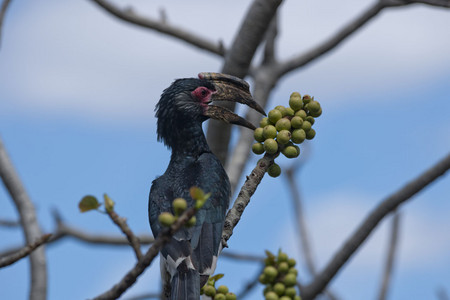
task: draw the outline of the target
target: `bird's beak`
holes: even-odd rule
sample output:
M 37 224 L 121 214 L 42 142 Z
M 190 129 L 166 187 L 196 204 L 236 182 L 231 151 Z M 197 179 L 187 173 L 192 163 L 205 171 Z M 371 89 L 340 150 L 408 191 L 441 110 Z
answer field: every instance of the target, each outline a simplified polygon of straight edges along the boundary
M 205 79 L 212 82 L 216 88 L 216 92 L 212 95 L 211 100 L 216 101 L 229 101 L 242 103 L 254 109 L 264 115 L 266 114 L 261 106 L 255 101 L 253 99 L 250 93 L 248 83 L 241 79 L 227 74 L 203 72 L 198 75 L 200 79 Z M 256 127 L 245 119 L 235 114 L 227 108 L 213 105 L 209 105 L 204 113 L 208 117 L 215 119 L 221 120 L 227 123 L 240 125 L 254 130 Z

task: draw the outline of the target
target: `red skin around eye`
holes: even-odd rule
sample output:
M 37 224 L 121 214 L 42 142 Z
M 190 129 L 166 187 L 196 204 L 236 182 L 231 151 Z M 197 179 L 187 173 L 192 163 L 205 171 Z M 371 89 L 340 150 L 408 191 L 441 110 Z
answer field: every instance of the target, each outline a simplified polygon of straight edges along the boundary
M 205 87 L 198 87 L 191 93 L 194 98 L 198 100 L 203 108 L 206 109 L 208 104 L 211 102 L 211 97 L 214 92 L 215 94 L 215 91 L 213 91 Z

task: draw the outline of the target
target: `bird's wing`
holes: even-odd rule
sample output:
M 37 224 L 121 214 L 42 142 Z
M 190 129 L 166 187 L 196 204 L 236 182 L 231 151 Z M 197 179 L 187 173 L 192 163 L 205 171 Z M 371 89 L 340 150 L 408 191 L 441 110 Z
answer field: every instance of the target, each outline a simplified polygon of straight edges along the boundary
M 171 203 L 175 197 L 184 197 L 190 206 L 194 204 L 189 192 L 190 187 L 195 186 L 199 187 L 206 193 L 211 193 L 211 197 L 197 213 L 197 224 L 190 228 L 183 228 L 174 235 L 173 240 L 161 251 L 167 262 L 171 261 L 175 263 L 172 267 L 178 268 L 183 258 L 189 257 L 189 261 L 200 274 L 210 274 L 214 270 L 220 244 L 223 225 L 225 214 L 229 204 L 230 192 L 230 186 L 228 178 L 219 160 L 211 153 L 203 153 L 197 158 L 189 158 L 170 166 L 165 174 L 154 181 L 151 188 L 149 206 L 149 217 L 153 233 L 156 237 L 161 228 L 157 218 L 162 211 L 169 211 L 173 213 Z

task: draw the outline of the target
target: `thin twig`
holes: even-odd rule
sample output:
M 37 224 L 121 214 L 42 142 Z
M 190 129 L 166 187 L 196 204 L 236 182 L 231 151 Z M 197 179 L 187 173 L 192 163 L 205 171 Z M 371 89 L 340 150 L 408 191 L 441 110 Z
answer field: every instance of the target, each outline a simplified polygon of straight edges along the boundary
M 16 207 L 20 216 L 20 220 L 23 228 L 27 245 L 32 243 L 42 236 L 42 233 L 35 212 L 34 206 L 29 197 L 0 139 L 0 176 Z M 33 300 L 42 300 L 46 299 L 47 293 L 47 272 L 45 252 L 45 247 L 43 246 L 38 248 L 30 254 L 31 276 L 31 285 L 29 298 Z
M 52 234 L 46 234 L 43 236 L 35 242 L 22 248 L 15 253 L 5 257 L 0 257 L 0 268 L 10 265 L 27 256 L 40 246 L 45 243 L 50 239 L 51 235 Z
M 0 220 L 0 226 L 5 227 L 9 227 L 13 228 L 20 227 L 20 223 L 19 221 L 7 220 Z
M 441 287 L 438 288 L 436 292 L 437 300 L 450 300 L 450 298 L 445 288 L 441 286 Z
M 226 51 L 220 42 L 215 43 L 194 33 L 190 32 L 185 29 L 168 24 L 167 18 L 159 20 L 153 19 L 149 17 L 145 17 L 138 15 L 129 9 L 121 9 L 110 2 L 105 0 L 91 0 L 106 11 L 116 17 L 128 23 L 156 31 L 178 39 L 201 49 L 220 56 L 224 56 Z
M 294 208 L 295 218 L 296 219 L 299 239 L 299 247 L 301 250 L 301 257 L 304 257 L 306 266 L 308 271 L 313 279 L 317 274 L 316 267 L 312 254 L 313 253 L 309 237 L 309 233 L 307 229 L 307 225 L 306 220 L 304 216 L 302 200 L 298 186 L 298 182 L 295 181 L 294 176 L 294 172 L 300 170 L 300 163 L 293 165 L 284 172 L 285 175 L 288 179 L 288 184 L 291 190 L 292 196 L 292 200 Z M 324 292 L 328 299 L 335 300 L 333 299 L 338 299 L 334 292 L 327 289 Z
M 129 246 L 130 244 L 129 240 L 124 235 L 111 235 L 90 233 L 74 227 L 59 221 L 57 228 L 47 243 L 47 245 L 52 245 L 56 242 L 66 238 L 74 238 L 82 242 L 90 244 L 98 245 L 121 246 Z M 227 250 L 221 253 L 222 257 L 235 260 L 239 260 L 258 263 L 264 260 L 264 257 L 250 254 L 235 252 L 227 249 Z M 136 236 L 141 245 L 151 245 L 155 240 L 151 235 L 144 234 Z M 20 250 L 24 246 L 17 246 L 0 252 L 0 257 L 8 256 Z
M 127 297 L 122 300 L 137 300 L 154 299 L 160 299 L 161 295 L 160 293 L 147 293 L 149 294 L 144 294 L 136 296 L 128 297 Z
M 306 222 L 304 215 L 302 201 L 299 190 L 298 185 L 295 181 L 294 176 L 294 170 L 299 170 L 299 166 L 295 165 L 287 169 L 284 173 L 288 180 L 288 184 L 290 188 L 292 196 L 292 200 L 294 208 L 295 217 L 296 223 L 297 221 L 296 227 L 299 231 L 298 235 L 301 252 L 301 256 L 304 257 L 307 269 L 310 274 L 314 278 L 316 274 L 316 269 L 312 254 L 311 246 L 309 242 L 309 234 L 307 229 Z
M 352 235 L 351 235 L 326 266 L 316 277 L 312 283 L 304 287 L 301 292 L 302 299 L 306 300 L 313 299 L 326 288 L 330 281 L 334 278 L 337 273 L 361 245 L 384 217 L 396 209 L 399 205 L 413 197 L 417 193 L 441 176 L 450 168 L 450 153 L 446 157 L 416 178 L 408 183 L 402 188 L 381 202 L 367 217 Z
M 7 10 L 11 2 L 11 0 L 4 0 L 2 3 L 0 10 L 0 45 L 1 47 L 2 35 L 2 29 L 4 20 L 6 13 Z
M 93 299 L 115 299 L 119 297 L 130 287 L 136 282 L 138 276 L 140 276 L 143 272 L 152 262 L 162 248 L 170 241 L 172 237 L 191 217 L 195 215 L 196 211 L 195 207 L 192 207 L 184 212 L 170 228 L 162 230 L 151 247 L 150 247 L 146 253 L 126 275 L 116 284 L 109 290 Z
M 240 260 L 244 261 L 261 263 L 264 262 L 264 257 L 250 254 L 244 254 L 240 253 L 232 252 L 227 249 L 221 253 L 221 256 L 227 258 L 235 260 Z
M 275 61 L 276 57 L 276 39 L 278 35 L 278 14 L 276 14 L 272 20 L 270 26 L 267 31 L 265 44 L 264 51 L 263 64 Z
M 129 243 L 133 249 L 135 253 L 137 260 L 140 260 L 142 257 L 142 253 L 140 247 L 140 242 L 138 238 L 136 237 L 127 224 L 125 219 L 120 217 L 119 216 L 114 210 L 107 210 L 107 214 L 109 215 L 111 219 L 121 230 L 125 235 L 126 236 Z
M 300 54 L 282 63 L 278 67 L 278 71 L 280 77 L 287 73 L 304 66 L 309 63 L 325 54 L 331 50 L 335 49 L 338 45 L 372 19 L 386 6 L 378 1 L 377 1 L 368 9 L 351 22 L 342 28 L 336 35 L 310 50 L 305 53 Z
M 450 1 L 448 0 L 414 0 L 410 2 L 413 2 L 419 4 L 423 4 L 440 7 L 445 8 L 450 8 Z
M 414 4 L 423 4 L 427 5 L 440 7 L 445 8 L 450 8 L 450 1 L 446 0 L 378 0 L 383 3 L 387 6 L 389 7 L 393 7 L 404 6 Z
M 398 243 L 399 227 L 400 218 L 400 214 L 397 210 L 393 216 L 391 228 L 391 234 L 388 246 L 386 261 L 383 274 L 381 286 L 380 287 L 380 291 L 378 299 L 381 300 L 385 300 L 389 289 L 389 286 L 391 281 L 396 251 Z

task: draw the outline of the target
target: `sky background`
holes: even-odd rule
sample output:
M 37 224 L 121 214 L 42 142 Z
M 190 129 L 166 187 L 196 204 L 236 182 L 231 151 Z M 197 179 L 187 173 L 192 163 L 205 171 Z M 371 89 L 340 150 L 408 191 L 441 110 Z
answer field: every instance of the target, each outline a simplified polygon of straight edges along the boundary
M 116 202 L 116 211 L 126 218 L 135 233 L 148 233 L 147 202 L 151 181 L 164 172 L 171 153 L 156 141 L 154 107 L 161 93 L 175 78 L 192 77 L 203 71 L 219 71 L 222 63 L 220 59 L 174 39 L 120 22 L 86 0 L 12 1 L 4 23 L 0 57 L 0 135 L 36 208 L 43 232 L 51 232 L 55 227 L 50 210 L 57 208 L 67 223 L 92 233 L 120 233 L 107 217 L 95 212 L 80 214 L 76 205 L 84 195 L 91 194 L 100 198 L 106 191 Z M 305 210 L 318 268 L 322 268 L 354 229 L 379 202 L 446 155 L 450 148 L 450 11 L 419 5 L 386 10 L 329 54 L 284 78 L 274 90 L 268 108 L 287 103 L 290 92 L 309 93 L 321 102 L 324 112 L 315 125 L 317 135 L 308 148 L 308 158 L 297 178 L 305 203 Z M 399 247 L 389 299 L 435 299 L 439 288 L 450 292 L 450 180 L 447 174 L 400 208 L 401 216 Z M 134 265 L 135 257 L 128 247 L 91 246 L 68 238 L 48 247 L 49 299 L 87 299 L 106 291 Z M 230 251 L 263 255 L 264 248 L 275 252 L 280 248 L 299 259 L 299 280 L 309 282 L 299 252 L 290 196 L 285 177 L 275 179 L 265 176 L 229 242 Z M 370 5 L 373 1 L 286 1 L 281 7 L 278 55 L 283 59 L 309 49 L 327 38 Z M 229 46 L 250 1 L 220 3 L 215 1 L 143 1 L 128 1 L 139 13 L 155 17 L 165 7 L 169 21 Z M 331 289 L 343 299 L 373 299 L 377 297 L 388 239 L 390 219 L 386 219 L 332 282 Z M 27 299 L 29 286 L 28 261 L 23 260 L 0 271 L 0 299 Z M 259 265 L 221 258 L 216 271 L 225 275 L 221 282 L 237 293 L 259 270 Z M 157 291 L 159 283 L 159 262 L 154 263 L 123 298 Z M 24 240 L 20 229 L 0 228 L 0 250 L 23 244 Z M 4 188 L 0 185 L 0 219 L 16 220 L 19 216 Z M 258 158 L 252 154 L 245 173 L 249 173 Z M 260 287 L 248 299 L 262 299 Z M 279 159 L 282 168 L 293 162 Z M 115 1 L 124 7 L 125 1 Z

